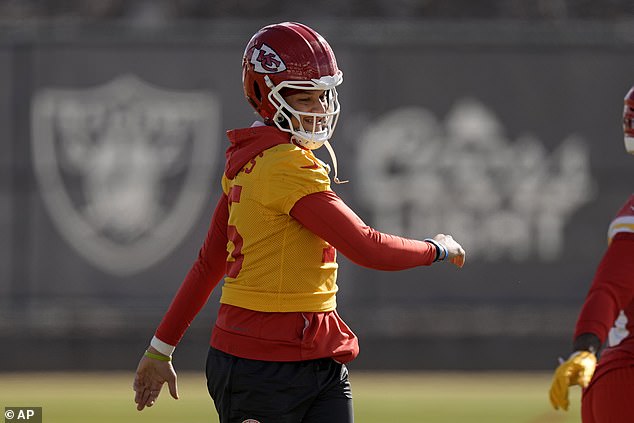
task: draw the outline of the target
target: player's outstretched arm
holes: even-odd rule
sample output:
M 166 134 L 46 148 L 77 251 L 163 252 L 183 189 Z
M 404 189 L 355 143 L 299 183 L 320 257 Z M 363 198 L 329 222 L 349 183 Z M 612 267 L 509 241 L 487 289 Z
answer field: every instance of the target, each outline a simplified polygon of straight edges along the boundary
M 443 259 L 448 260 L 455 265 L 459 267 L 463 266 L 465 262 L 465 251 L 459 243 L 453 239 L 452 235 L 441 234 L 437 234 L 433 239 L 444 246 L 447 252 L 447 257 Z
M 178 400 L 177 375 L 172 365 L 170 357 L 162 354 L 150 346 L 141 359 L 137 368 L 133 386 L 135 393 L 135 402 L 139 411 L 143 410 L 146 406 L 151 407 L 157 399 L 164 383 L 167 382 L 171 396 Z

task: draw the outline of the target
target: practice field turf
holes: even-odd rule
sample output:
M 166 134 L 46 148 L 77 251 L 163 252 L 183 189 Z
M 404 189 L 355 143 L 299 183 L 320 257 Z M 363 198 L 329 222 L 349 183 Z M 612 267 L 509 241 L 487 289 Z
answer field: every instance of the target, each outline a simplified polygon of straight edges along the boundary
M 391 423 L 410 422 L 433 423 L 571 423 L 580 421 L 579 412 L 580 390 L 575 386 L 571 391 L 571 409 L 568 413 L 551 411 L 547 396 L 551 374 L 541 373 L 368 373 L 352 370 L 351 377 L 355 406 L 355 422 L 360 423 Z M 0 407 L 43 407 L 43 423 L 215 423 L 217 419 L 212 401 L 208 396 L 202 374 L 184 373 L 179 374 L 179 401 L 172 400 L 165 387 L 156 405 L 141 412 L 136 411 L 131 388 L 133 377 L 132 373 L 0 373 Z

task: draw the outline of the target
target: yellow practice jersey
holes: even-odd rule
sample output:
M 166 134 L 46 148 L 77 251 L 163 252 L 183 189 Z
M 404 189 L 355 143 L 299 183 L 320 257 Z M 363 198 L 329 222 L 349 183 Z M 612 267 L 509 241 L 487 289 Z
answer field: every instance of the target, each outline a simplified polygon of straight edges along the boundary
M 227 233 L 228 241 L 228 258 L 227 271 L 220 302 L 252 310 L 267 312 L 317 312 L 330 311 L 336 309 L 336 286 L 337 267 L 334 248 L 305 228 L 289 214 L 296 201 L 309 194 L 330 190 L 330 181 L 325 167 L 310 150 L 302 149 L 290 143 L 281 143 L 258 153 L 244 164 L 234 175 L 225 173 L 222 182 L 223 191 L 228 196 L 229 216 Z

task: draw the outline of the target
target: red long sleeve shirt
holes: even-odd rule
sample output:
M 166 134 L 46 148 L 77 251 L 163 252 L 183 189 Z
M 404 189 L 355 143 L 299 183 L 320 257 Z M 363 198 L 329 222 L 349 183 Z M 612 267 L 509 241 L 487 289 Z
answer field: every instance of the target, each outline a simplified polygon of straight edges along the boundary
M 246 358 L 274 361 L 295 361 L 326 357 L 332 357 L 341 362 L 348 362 L 358 355 L 358 344 L 355 336 L 335 311 L 320 313 L 263 313 L 223 304 L 220 308 L 217 320 L 212 334 L 211 345 L 228 353 Z M 379 232 L 368 226 L 332 191 L 325 191 L 302 197 L 293 208 L 290 214 L 303 225 L 325 240 L 353 262 L 366 267 L 382 270 L 399 270 L 431 264 L 436 256 L 435 247 L 427 242 L 408 239 Z M 156 337 L 167 344 L 175 346 L 225 273 L 226 247 L 227 240 L 226 225 L 228 217 L 227 198 L 224 194 L 217 204 L 207 236 L 196 260 L 171 304 L 156 332 Z

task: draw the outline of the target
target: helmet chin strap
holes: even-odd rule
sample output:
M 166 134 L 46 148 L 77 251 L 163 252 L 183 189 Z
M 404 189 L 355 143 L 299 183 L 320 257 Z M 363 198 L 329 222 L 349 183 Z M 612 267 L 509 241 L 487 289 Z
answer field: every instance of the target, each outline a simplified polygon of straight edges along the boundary
M 323 144 L 326 148 L 331 158 L 333 165 L 334 171 L 334 175 L 333 179 L 334 183 L 339 184 L 349 183 L 349 180 L 343 180 L 343 181 L 338 178 L 338 164 L 335 152 L 328 140 L 323 141 L 321 145 L 315 146 L 309 146 L 306 140 L 297 136 L 296 134 L 291 137 L 293 143 L 294 143 L 302 148 L 305 148 L 311 150 L 316 150 Z M 329 172 L 329 166 L 327 165 Z
M 333 163 L 334 172 L 334 176 L 333 181 L 337 184 L 342 184 L 347 183 L 350 181 L 348 180 L 342 180 L 344 181 L 339 180 L 338 175 L 337 177 L 338 172 L 338 168 L 337 159 L 334 150 L 330 144 L 328 140 L 324 141 L 324 145 L 328 151 L 330 155 L 331 159 Z

